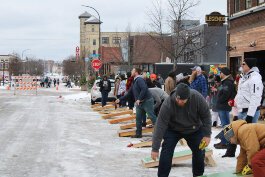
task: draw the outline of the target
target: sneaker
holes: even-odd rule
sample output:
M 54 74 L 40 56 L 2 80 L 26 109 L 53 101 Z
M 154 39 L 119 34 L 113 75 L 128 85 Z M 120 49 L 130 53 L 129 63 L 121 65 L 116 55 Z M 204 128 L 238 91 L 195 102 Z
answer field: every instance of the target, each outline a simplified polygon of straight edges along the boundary
M 227 145 L 220 143 L 216 144 L 214 144 L 214 147 L 217 149 L 227 149 Z
M 130 137 L 132 138 L 142 138 L 142 135 L 134 135 L 132 136 Z

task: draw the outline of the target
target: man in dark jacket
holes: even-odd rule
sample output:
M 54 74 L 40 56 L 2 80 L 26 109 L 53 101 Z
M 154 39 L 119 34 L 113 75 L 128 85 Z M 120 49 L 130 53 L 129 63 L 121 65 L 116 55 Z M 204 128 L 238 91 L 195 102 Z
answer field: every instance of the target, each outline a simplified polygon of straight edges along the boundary
M 231 75 L 230 70 L 226 67 L 222 67 L 224 68 L 219 68 L 220 72 L 221 84 L 219 91 L 218 89 L 217 98 L 216 109 L 218 110 L 218 114 L 220 118 L 222 127 L 226 126 L 226 125 L 230 124 L 230 117 L 229 112 L 230 112 L 232 108 L 228 104 L 229 100 L 234 99 L 234 98 L 236 94 L 236 90 L 234 85 L 234 81 Z M 228 142 L 225 139 L 223 135 L 221 135 L 220 140 L 221 138 L 221 142 L 213 146 L 217 149 L 226 149 L 227 147 Z
M 109 79 L 108 79 L 106 75 L 104 75 L 102 80 L 101 80 L 99 84 L 100 90 L 102 96 L 101 100 L 102 104 L 102 107 L 105 106 L 108 98 L 108 95 L 111 90 L 111 83 Z
M 198 92 L 196 90 L 190 89 L 188 85 L 181 83 L 172 91 L 170 95 L 163 103 L 159 113 L 153 136 L 152 145 L 152 149 L 151 156 L 153 160 L 157 160 L 159 154 L 159 150 L 162 139 L 164 139 L 161 152 L 158 171 L 158 177 L 168 177 L 171 169 L 173 153 L 177 143 L 182 137 L 186 140 L 189 146 L 192 151 L 192 170 L 194 176 L 199 176 L 203 175 L 204 171 L 204 163 L 205 151 L 199 148 L 201 142 L 205 142 L 205 147 L 210 143 L 211 129 L 211 116 L 209 108 L 207 103 L 203 96 Z
M 156 116 L 154 112 L 154 101 L 145 81 L 140 74 L 141 74 L 141 69 L 137 68 L 134 68 L 131 73 L 131 76 L 135 77 L 134 78 L 134 82 L 127 94 L 120 98 L 116 100 L 116 103 L 119 103 L 121 99 L 122 100 L 126 99 L 130 96 L 133 95 L 136 101 L 135 100 L 136 110 L 136 135 L 131 137 L 134 138 L 141 138 L 142 136 L 142 120 L 146 113 L 147 113 L 151 120 L 153 125 L 155 125 L 156 120 Z

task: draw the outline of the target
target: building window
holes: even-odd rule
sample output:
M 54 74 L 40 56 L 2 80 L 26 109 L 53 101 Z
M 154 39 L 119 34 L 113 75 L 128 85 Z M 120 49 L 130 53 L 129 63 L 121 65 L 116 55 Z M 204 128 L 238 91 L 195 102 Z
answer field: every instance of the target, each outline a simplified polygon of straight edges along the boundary
M 246 0 L 246 9 L 248 9 L 252 7 L 252 0 Z
M 93 39 L 93 45 L 96 45 L 96 39 Z
M 258 4 L 263 4 L 265 1 L 265 0 L 258 0 Z
M 92 27 L 92 32 L 95 32 L 95 29 L 93 24 Z
M 240 11 L 240 0 L 236 0 L 234 1 L 235 3 L 235 7 L 234 5 L 235 9 L 234 8 L 235 12 L 234 10 L 235 13 Z
M 96 54 L 96 50 L 93 50 L 93 54 Z
M 102 37 L 102 44 L 109 44 L 109 37 Z
M 113 37 L 112 43 L 115 44 L 120 44 L 121 40 L 121 38 L 119 37 Z

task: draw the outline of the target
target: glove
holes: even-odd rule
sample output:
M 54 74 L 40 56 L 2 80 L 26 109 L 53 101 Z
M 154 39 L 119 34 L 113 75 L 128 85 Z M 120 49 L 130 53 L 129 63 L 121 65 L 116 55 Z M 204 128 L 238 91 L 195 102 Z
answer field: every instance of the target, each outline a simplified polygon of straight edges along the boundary
M 253 117 L 248 115 L 247 115 L 246 119 L 245 119 L 247 123 L 252 123 Z
M 253 173 L 251 167 L 248 165 L 246 165 L 243 169 L 242 171 L 242 175 L 248 175 Z
M 201 150 L 204 150 L 207 146 L 206 142 L 203 140 L 202 140 L 199 146 L 200 151 Z

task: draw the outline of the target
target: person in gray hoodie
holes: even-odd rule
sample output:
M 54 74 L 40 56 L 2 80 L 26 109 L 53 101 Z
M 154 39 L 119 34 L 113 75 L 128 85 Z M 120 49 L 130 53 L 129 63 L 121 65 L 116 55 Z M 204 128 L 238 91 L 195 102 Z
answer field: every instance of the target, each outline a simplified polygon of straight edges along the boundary
M 158 170 L 158 177 L 168 177 L 171 169 L 173 155 L 176 145 L 181 138 L 184 138 L 187 142 L 192 152 L 192 166 L 193 176 L 199 176 L 203 175 L 204 171 L 204 163 L 205 151 L 199 148 L 201 142 L 205 142 L 206 146 L 210 143 L 211 129 L 212 124 L 210 111 L 207 103 L 203 96 L 198 92 L 196 90 L 190 89 L 188 85 L 181 83 L 171 92 L 169 97 L 164 101 L 160 110 L 155 128 L 153 135 L 151 156 L 153 160 L 157 160 L 159 153 L 160 145 L 163 138 L 163 141 Z

